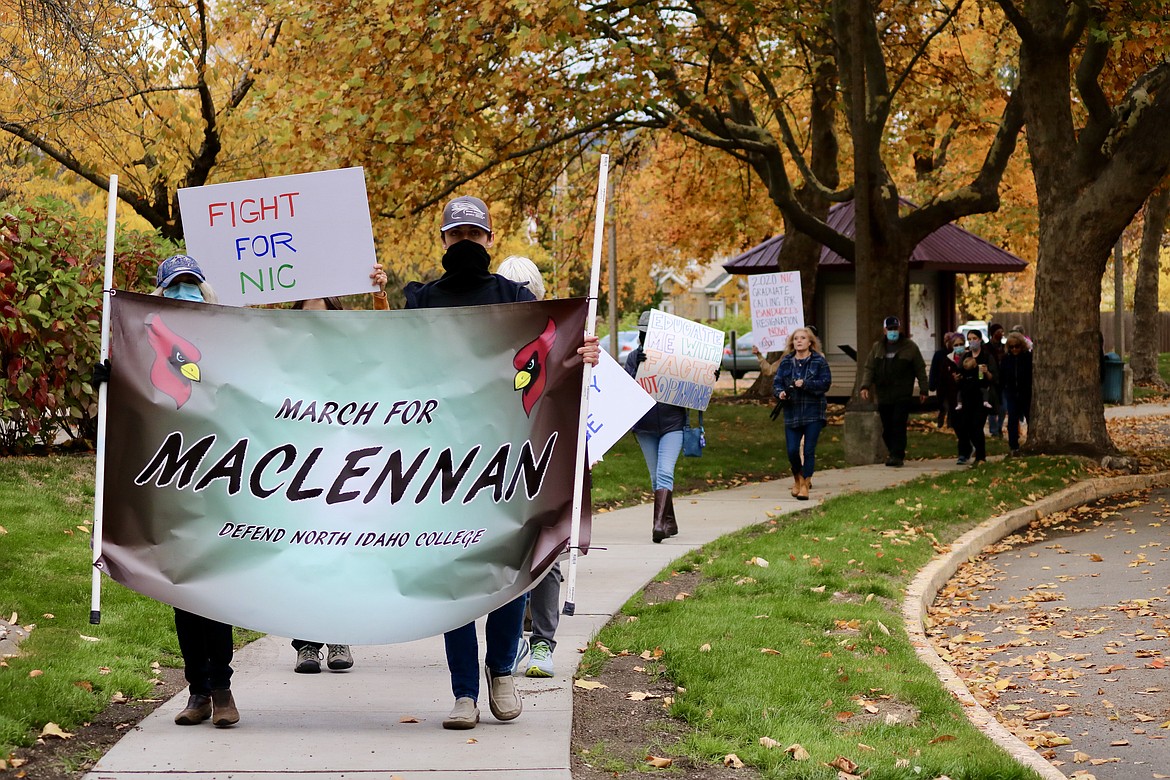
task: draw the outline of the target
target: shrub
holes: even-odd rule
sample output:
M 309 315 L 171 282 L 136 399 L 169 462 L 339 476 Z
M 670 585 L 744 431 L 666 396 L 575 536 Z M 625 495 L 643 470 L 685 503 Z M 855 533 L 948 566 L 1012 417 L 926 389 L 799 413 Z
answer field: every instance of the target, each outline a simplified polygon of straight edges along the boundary
M 42 198 L 30 205 L 0 204 L 0 325 L 0 455 L 46 450 L 63 441 L 70 447 L 83 447 L 95 439 L 97 395 L 89 380 L 100 353 L 102 288 L 104 269 L 105 226 L 102 221 L 80 216 L 71 206 L 59 201 Z M 152 290 L 152 276 L 159 260 L 176 251 L 176 246 L 152 233 L 118 231 L 115 244 L 115 289 Z

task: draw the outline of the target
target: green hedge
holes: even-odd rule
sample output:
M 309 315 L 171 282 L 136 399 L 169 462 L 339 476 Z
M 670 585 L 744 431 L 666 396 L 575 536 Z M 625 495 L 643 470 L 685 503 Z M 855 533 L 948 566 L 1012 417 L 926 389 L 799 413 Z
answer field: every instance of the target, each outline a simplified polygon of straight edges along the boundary
M 30 205 L 0 202 L 0 455 L 42 452 L 60 446 L 83 449 L 92 443 L 96 430 L 97 395 L 89 380 L 100 353 L 102 288 L 106 231 L 104 221 L 79 215 L 71 205 L 51 199 L 38 199 Z M 178 250 L 174 244 L 151 233 L 118 231 L 115 246 L 115 288 L 149 292 L 153 287 L 153 274 L 159 261 Z

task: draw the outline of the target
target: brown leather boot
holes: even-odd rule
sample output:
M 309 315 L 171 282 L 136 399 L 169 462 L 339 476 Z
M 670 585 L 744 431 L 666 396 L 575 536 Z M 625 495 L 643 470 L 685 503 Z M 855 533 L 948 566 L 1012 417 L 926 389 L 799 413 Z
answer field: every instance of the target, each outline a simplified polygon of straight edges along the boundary
M 794 469 L 792 472 L 794 479 L 793 485 L 790 489 L 790 493 L 793 497 L 797 497 L 802 483 L 802 473 L 798 470 Z
M 212 714 L 211 697 L 198 694 L 191 694 L 185 709 L 175 716 L 174 722 L 179 725 L 197 725 L 208 719 Z
M 659 489 L 654 491 L 654 512 L 652 534 L 652 541 L 659 544 L 667 535 L 667 530 L 665 514 L 667 501 L 670 491 L 665 489 Z
M 666 535 L 668 538 L 678 535 L 678 528 L 672 497 L 672 490 L 666 490 L 664 515 Z
M 797 500 L 805 501 L 809 500 L 809 494 L 810 480 L 806 479 L 802 476 L 798 477 L 799 485 L 798 491 L 796 495 Z
M 219 689 L 211 691 L 212 715 L 212 723 L 217 727 L 227 727 L 235 724 L 239 721 L 240 717 L 230 689 Z

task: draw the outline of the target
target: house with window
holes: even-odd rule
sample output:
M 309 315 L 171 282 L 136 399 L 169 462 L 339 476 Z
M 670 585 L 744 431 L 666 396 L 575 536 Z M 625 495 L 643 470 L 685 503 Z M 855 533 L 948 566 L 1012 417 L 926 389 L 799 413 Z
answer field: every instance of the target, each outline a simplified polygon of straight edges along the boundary
M 721 257 L 704 264 L 693 263 L 683 270 L 666 269 L 655 274 L 655 281 L 658 289 L 662 294 L 661 310 L 696 322 L 708 322 L 718 320 L 729 314 L 748 313 L 748 288 L 745 276 L 730 273 L 722 266 L 728 257 Z

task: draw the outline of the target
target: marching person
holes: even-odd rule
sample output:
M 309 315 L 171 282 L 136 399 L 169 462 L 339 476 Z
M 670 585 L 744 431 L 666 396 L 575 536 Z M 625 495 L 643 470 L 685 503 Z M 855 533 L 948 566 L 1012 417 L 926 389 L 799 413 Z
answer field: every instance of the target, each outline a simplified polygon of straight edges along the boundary
M 649 473 L 654 499 L 652 541 L 656 544 L 679 533 L 673 505 L 674 471 L 683 446 L 683 430 L 687 422 L 688 410 L 683 407 L 661 402 L 657 402 L 632 428 L 643 454 Z M 637 327 L 639 338 L 638 347 L 628 354 L 624 370 L 632 377 L 636 377 L 639 364 L 647 359 L 644 347 L 651 312 L 647 310 L 641 313 Z
M 440 228 L 444 274 L 431 283 L 409 282 L 404 289 L 408 309 L 451 307 L 534 301 L 536 296 L 523 285 L 491 272 L 489 250 L 494 244 L 491 216 L 485 203 L 480 198 L 461 196 L 449 201 L 444 208 Z M 488 683 L 488 698 L 492 714 L 500 721 L 513 720 L 521 714 L 523 704 L 511 673 L 523 631 L 523 619 L 526 597 L 521 596 L 489 613 L 487 617 L 485 670 Z M 479 651 L 475 625 L 473 621 L 445 633 L 445 647 L 455 704 L 442 726 L 447 729 L 473 729 L 479 721 Z M 577 351 L 585 361 L 595 365 L 599 357 L 598 338 L 590 335 Z
M 187 705 L 174 719 L 177 725 L 196 725 L 210 719 L 215 727 L 228 727 L 238 723 L 240 716 L 229 685 L 233 671 L 231 664 L 234 650 L 232 626 L 174 607 L 176 631 L 190 693 Z M 180 300 L 217 303 L 218 299 L 195 259 L 185 255 L 174 255 L 163 261 L 157 269 L 155 295 Z
M 882 426 L 882 437 L 888 452 L 886 466 L 903 467 L 906 451 L 908 418 L 916 379 L 918 383 L 920 404 L 925 402 L 928 385 L 924 360 L 917 345 L 902 330 L 897 316 L 887 316 L 883 322 L 884 337 L 873 345 L 865 362 L 860 393 L 861 400 L 868 401 L 875 393 Z
M 291 643 L 296 653 L 294 672 L 302 674 L 311 674 L 320 673 L 323 656 L 322 648 L 325 647 L 324 659 L 328 668 L 332 671 L 345 671 L 353 667 L 353 656 L 349 645 L 323 643 L 294 638 Z M 371 293 L 373 310 L 388 310 L 389 306 L 385 288 L 388 277 L 381 263 L 375 263 L 370 277 L 377 290 Z M 333 297 L 298 300 L 291 306 L 295 310 L 318 311 L 333 311 L 346 309 L 339 298 Z
M 794 482 L 791 494 L 799 500 L 808 500 L 811 481 L 815 468 L 815 451 L 819 435 L 826 423 L 826 395 L 832 383 L 830 367 L 820 348 L 819 340 L 808 328 L 800 327 L 791 333 L 777 370 L 773 385 L 774 394 L 783 405 L 787 451 Z M 801 444 L 803 438 L 803 457 Z

